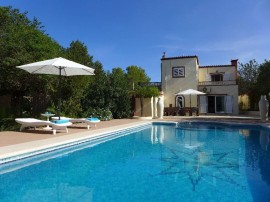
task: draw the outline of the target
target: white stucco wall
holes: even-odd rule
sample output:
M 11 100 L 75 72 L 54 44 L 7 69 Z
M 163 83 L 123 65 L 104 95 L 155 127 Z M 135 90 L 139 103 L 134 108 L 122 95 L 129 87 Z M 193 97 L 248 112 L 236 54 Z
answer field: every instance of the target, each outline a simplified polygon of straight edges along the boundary
M 199 90 L 203 92 L 203 88 L 207 88 L 208 95 L 232 95 L 233 97 L 233 114 L 236 115 L 239 113 L 238 100 L 238 85 L 236 85 L 237 75 L 237 70 L 235 66 L 227 65 L 229 66 L 225 66 L 207 67 L 199 68 L 199 82 L 203 82 L 206 81 L 206 74 L 219 74 L 219 73 L 227 76 L 223 76 L 224 85 L 205 85 L 199 86 Z
M 237 67 L 228 65 L 229 66 L 215 67 L 209 67 L 199 68 L 199 82 L 207 81 L 206 80 L 206 74 L 215 74 L 217 73 L 226 74 L 228 75 L 227 80 L 230 81 L 235 81 L 237 76 L 237 73 L 236 68 Z
M 169 107 L 170 103 L 174 108 L 175 106 L 175 101 L 176 93 L 189 89 L 196 89 L 197 91 L 198 83 L 198 67 L 197 60 L 196 56 L 191 58 L 183 58 L 166 60 L 162 60 L 161 69 L 162 85 L 162 89 L 164 93 L 164 101 L 165 107 Z M 173 67 L 177 67 L 179 66 L 184 66 L 185 68 L 185 77 L 183 78 L 173 78 L 172 75 L 172 69 Z M 190 101 L 189 96 L 185 96 L 185 107 L 189 107 L 189 105 Z M 197 100 L 196 96 L 192 96 L 192 106 L 197 106 Z
M 152 117 L 153 113 L 152 102 L 153 102 L 153 98 L 144 98 L 143 112 L 143 116 L 146 117 Z M 141 116 L 141 107 L 140 98 L 136 98 L 135 105 L 136 103 L 135 108 L 135 114 L 133 115 L 137 116 Z
M 207 93 L 206 96 L 209 95 L 231 95 L 233 99 L 233 114 L 236 115 L 239 113 L 238 100 L 238 85 L 225 85 L 223 86 L 207 86 L 208 89 L 211 89 L 210 93 Z M 199 88 L 200 92 L 204 86 L 200 86 Z

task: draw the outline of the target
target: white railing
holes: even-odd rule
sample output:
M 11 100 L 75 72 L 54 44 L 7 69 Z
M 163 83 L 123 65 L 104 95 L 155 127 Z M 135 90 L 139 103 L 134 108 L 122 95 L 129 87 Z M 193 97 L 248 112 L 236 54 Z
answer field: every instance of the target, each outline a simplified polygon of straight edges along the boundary
M 199 82 L 199 86 L 210 85 L 236 85 L 237 83 L 237 81 L 235 80 L 230 80 L 228 81 L 205 81 Z

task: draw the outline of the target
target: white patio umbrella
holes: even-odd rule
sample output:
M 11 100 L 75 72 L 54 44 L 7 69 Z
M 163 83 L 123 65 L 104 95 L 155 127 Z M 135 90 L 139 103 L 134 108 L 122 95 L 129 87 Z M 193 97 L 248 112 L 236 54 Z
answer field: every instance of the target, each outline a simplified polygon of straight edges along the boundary
M 191 95 L 202 95 L 206 93 L 204 93 L 193 89 L 190 89 L 176 93 L 176 95 L 189 95 L 190 97 L 190 109 L 191 107 Z
M 60 120 L 61 99 L 61 76 L 65 76 L 86 75 L 94 75 L 94 69 L 80 64 L 60 57 L 56 58 L 28 64 L 19 66 L 16 67 L 24 70 L 27 71 L 32 74 L 44 74 L 59 75 L 59 87 L 58 92 L 59 96 L 58 107 L 58 115 Z

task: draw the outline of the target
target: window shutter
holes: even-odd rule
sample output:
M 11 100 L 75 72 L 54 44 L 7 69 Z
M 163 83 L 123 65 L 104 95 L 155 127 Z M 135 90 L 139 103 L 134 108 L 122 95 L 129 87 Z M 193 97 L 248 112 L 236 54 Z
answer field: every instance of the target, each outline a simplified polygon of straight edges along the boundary
M 232 101 L 233 96 L 229 96 L 231 95 L 227 96 L 226 97 L 226 102 L 225 100 L 226 104 L 225 102 L 226 109 L 225 107 L 226 113 L 232 113 L 233 102 Z
M 211 75 L 207 73 L 205 76 L 205 81 L 211 81 Z
M 200 113 L 207 113 L 207 106 L 208 108 L 207 100 L 207 96 L 200 96 Z

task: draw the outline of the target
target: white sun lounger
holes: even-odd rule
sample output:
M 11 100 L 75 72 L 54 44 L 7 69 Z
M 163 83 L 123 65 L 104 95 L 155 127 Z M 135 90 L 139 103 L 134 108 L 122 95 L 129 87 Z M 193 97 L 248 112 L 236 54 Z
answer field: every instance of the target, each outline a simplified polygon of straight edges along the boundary
M 90 129 L 90 125 L 94 125 L 95 128 L 97 128 L 97 125 L 95 125 L 101 121 L 99 120 L 90 120 L 86 118 L 73 118 L 65 117 L 61 117 L 60 116 L 60 120 L 66 120 L 64 119 L 68 120 L 73 123 L 85 123 L 87 126 L 88 131 Z M 51 117 L 52 120 L 58 120 L 59 118 L 59 117 Z
M 51 121 L 47 121 L 31 118 L 16 118 L 15 121 L 20 124 L 21 124 L 20 131 L 27 127 L 34 127 L 34 128 L 42 126 L 50 126 L 52 128 L 53 134 L 54 135 L 56 134 L 56 130 L 66 130 L 66 133 L 68 133 L 67 125 L 68 126 L 72 125 L 72 123 L 71 122 L 61 123 L 58 124 L 50 122 Z

